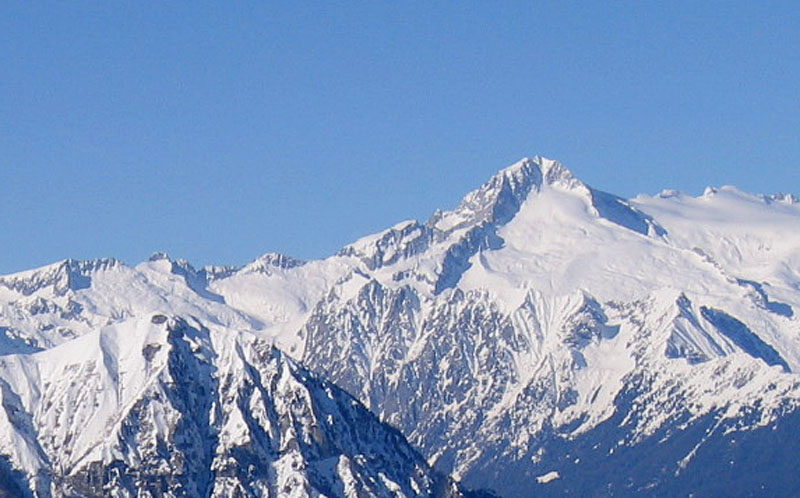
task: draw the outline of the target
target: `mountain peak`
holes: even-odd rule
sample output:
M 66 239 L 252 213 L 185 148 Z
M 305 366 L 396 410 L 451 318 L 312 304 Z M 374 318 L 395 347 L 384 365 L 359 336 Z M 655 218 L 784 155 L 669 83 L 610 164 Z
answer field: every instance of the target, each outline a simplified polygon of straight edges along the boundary
M 532 157 L 525 157 L 513 164 L 503 169 L 494 176 L 487 184 L 496 184 L 504 180 L 520 182 L 525 181 L 532 181 L 539 185 L 555 185 L 564 188 L 572 188 L 584 185 L 574 174 L 559 161 L 536 155 Z
M 149 262 L 153 262 L 165 260 L 168 261 L 172 261 L 172 260 L 168 253 L 167 253 L 163 251 L 157 251 L 152 254 L 151 255 L 148 259 Z
M 47 287 L 51 287 L 55 296 L 62 296 L 71 290 L 78 290 L 88 287 L 91 280 L 91 274 L 96 271 L 110 269 L 122 263 L 112 258 L 104 258 L 102 259 L 86 260 L 66 259 L 38 268 L 4 276 L 0 276 L 0 286 L 27 296 Z
M 265 273 L 269 274 L 276 269 L 289 269 L 298 267 L 303 265 L 307 262 L 286 255 L 274 252 L 269 252 L 260 256 L 253 261 L 242 268 L 245 273 Z
M 539 156 L 525 158 L 501 170 L 479 188 L 467 194 L 455 210 L 435 213 L 428 222 L 428 225 L 444 232 L 449 232 L 468 226 L 472 226 L 486 222 L 501 225 L 507 223 L 515 215 L 522 203 L 532 191 L 540 191 L 545 185 L 567 190 L 584 189 L 588 192 L 587 187 L 579 180 L 560 162 Z
M 414 220 L 403 221 L 382 232 L 362 238 L 339 251 L 338 256 L 358 256 L 371 270 L 425 250 L 432 242 L 443 241 L 456 232 L 456 241 L 465 235 L 459 231 L 477 229 L 480 233 L 486 225 L 500 226 L 511 220 L 532 191 L 538 192 L 545 186 L 566 190 L 582 189 L 588 195 L 590 190 L 558 161 L 538 156 L 524 158 L 499 171 L 480 187 L 468 193 L 454 210 L 447 211 L 437 210 L 424 225 Z M 482 238 L 479 234 L 473 232 L 473 237 Z
M 542 183 L 550 185 L 562 183 L 567 184 L 578 181 L 569 169 L 564 166 L 561 162 L 541 156 L 536 155 L 531 157 L 525 157 L 500 171 L 489 183 L 493 181 L 497 178 L 504 178 L 520 180 L 527 178 L 532 178 Z

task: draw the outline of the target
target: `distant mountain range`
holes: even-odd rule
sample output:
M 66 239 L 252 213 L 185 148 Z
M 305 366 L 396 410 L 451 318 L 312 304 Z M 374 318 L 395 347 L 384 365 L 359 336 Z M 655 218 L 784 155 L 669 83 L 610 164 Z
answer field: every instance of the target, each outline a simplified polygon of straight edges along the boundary
M 753 195 L 732 187 L 710 188 L 699 198 L 672 191 L 628 200 L 591 188 L 557 162 L 535 156 L 504 169 L 450 211 L 438 211 L 426 222 L 408 221 L 359 240 L 324 260 L 302 261 L 271 252 L 242 267 L 197 267 L 160 253 L 133 267 L 115 260 L 69 261 L 0 277 L 0 493 L 16 496 L 787 496 L 800 495 L 800 410 L 800 227 L 800 200 L 792 195 Z

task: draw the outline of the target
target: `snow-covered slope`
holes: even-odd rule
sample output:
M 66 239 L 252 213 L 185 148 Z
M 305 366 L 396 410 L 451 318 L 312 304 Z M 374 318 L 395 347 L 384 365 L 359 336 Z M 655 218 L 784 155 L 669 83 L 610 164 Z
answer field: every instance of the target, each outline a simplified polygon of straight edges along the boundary
M 538 492 L 579 495 L 615 496 L 647 492 L 652 495 L 719 494 L 727 483 L 745 494 L 760 494 L 764 490 L 800 492 L 800 481 L 774 453 L 797 452 L 800 436 L 789 429 L 798 416 L 800 346 L 800 203 L 791 195 L 754 196 L 731 187 L 710 188 L 698 198 L 672 191 L 626 200 L 587 186 L 559 163 L 536 156 L 502 170 L 450 211 L 437 211 L 427 222 L 407 221 L 354 242 L 326 260 L 303 262 L 270 253 L 241 268 L 195 268 L 162 255 L 132 268 L 113 261 L 64 263 L 0 278 L 0 348 L 7 353 L 29 353 L 71 341 L 103 325 L 159 312 L 194 317 L 210 326 L 241 330 L 275 343 L 293 357 L 357 397 L 377 415 L 399 429 L 439 471 L 456 475 L 467 487 L 490 489 L 503 496 L 529 496 Z M 724 477 L 714 484 L 699 478 L 708 467 Z
M 259 496 L 460 496 L 454 483 L 436 475 L 397 431 L 386 426 L 348 394 L 304 370 L 267 343 L 249 334 L 156 314 L 150 319 L 137 319 L 97 330 L 60 346 L 34 354 L 4 356 L 0 362 L 0 450 L 5 457 L 0 468 L 0 491 L 22 496 Z
M 337 286 L 318 304 L 305 327 L 305 362 L 357 396 L 383 418 L 401 429 L 439 469 L 452 472 L 468 486 L 490 488 L 505 496 L 519 496 L 539 489 L 557 491 L 604 489 L 603 494 L 623 494 L 647 488 L 652 494 L 688 491 L 674 483 L 689 483 L 699 470 L 692 458 L 718 440 L 697 437 L 698 428 L 712 419 L 727 431 L 755 433 L 793 414 L 798 403 L 797 378 L 792 372 L 800 368 L 799 325 L 794 311 L 800 306 L 800 205 L 743 195 L 726 199 L 727 187 L 712 201 L 690 201 L 682 196 L 628 201 L 589 188 L 554 161 L 537 159 L 521 162 L 499 173 L 452 212 L 438 213 L 425 224 L 410 225 L 367 240 L 357 250 L 364 262 L 357 283 Z M 586 477 L 586 461 L 595 466 L 621 446 L 642 471 L 640 475 L 608 472 Z M 763 469 L 740 472 L 753 462 L 734 458 L 727 471 L 753 477 L 747 485 L 756 490 L 769 479 Z M 380 244 L 388 238 L 404 256 L 381 268 L 370 256 L 390 253 Z M 662 453 L 653 450 L 654 441 L 676 441 L 686 434 L 694 434 L 675 449 Z M 710 202 L 709 210 L 687 208 L 694 203 Z M 556 470 L 561 479 L 534 479 Z M 568 441 L 594 441 L 575 450 Z M 408 237 L 423 249 L 408 251 Z

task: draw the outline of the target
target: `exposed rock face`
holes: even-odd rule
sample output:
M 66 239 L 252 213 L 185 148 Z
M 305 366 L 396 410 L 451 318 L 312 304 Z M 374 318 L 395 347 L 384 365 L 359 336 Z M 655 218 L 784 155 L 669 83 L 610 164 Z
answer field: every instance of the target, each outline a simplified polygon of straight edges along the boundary
M 759 453 L 774 451 L 761 440 L 775 441 L 769 430 L 799 416 L 800 378 L 780 372 L 788 366 L 775 350 L 758 341 L 739 321 L 694 305 L 683 295 L 669 302 L 664 295 L 629 304 L 601 303 L 584 294 L 553 301 L 531 292 L 517 308 L 508 314 L 486 293 L 455 291 L 443 304 L 420 305 L 419 297 L 407 288 L 390 290 L 373 281 L 349 301 L 324 303 L 307 324 L 306 363 L 359 397 L 386 421 L 399 428 L 442 472 L 452 472 L 467 486 L 490 488 L 503 496 L 515 496 L 535 488 L 572 490 L 580 495 L 599 486 L 617 496 L 649 489 L 666 495 L 691 491 L 672 482 L 678 475 L 687 486 L 694 486 L 708 461 L 694 461 L 695 454 L 725 459 L 729 449 L 717 439 L 746 440 Z M 627 456 L 626 464 L 641 470 L 623 481 L 608 463 L 615 452 Z M 535 484 L 536 477 L 552 469 L 574 481 Z M 752 473 L 753 460 L 732 458 L 726 471 Z M 748 483 L 754 491 L 765 482 L 765 473 Z M 583 473 L 587 465 L 601 466 L 604 472 Z M 800 445 L 796 437 L 783 442 L 792 449 Z

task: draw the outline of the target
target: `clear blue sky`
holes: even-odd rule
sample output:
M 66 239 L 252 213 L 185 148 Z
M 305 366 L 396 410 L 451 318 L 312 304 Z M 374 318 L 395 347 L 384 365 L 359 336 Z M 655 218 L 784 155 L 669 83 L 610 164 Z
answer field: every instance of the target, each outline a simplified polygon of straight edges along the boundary
M 267 250 L 305 258 L 326 256 L 356 238 L 410 218 L 425 219 L 436 207 L 452 208 L 463 194 L 521 156 L 540 154 L 561 160 L 588 184 L 627 197 L 673 187 L 696 195 L 707 185 L 733 184 L 754 192 L 800 191 L 800 10 L 798 2 L 325 2 L 326 6 L 303 7 L 304 2 L 9 2 L 0 5 L 0 232 L 3 238 L 0 274 L 67 258 L 117 257 L 134 264 L 159 249 L 199 264 L 242 264 Z

